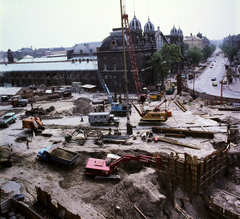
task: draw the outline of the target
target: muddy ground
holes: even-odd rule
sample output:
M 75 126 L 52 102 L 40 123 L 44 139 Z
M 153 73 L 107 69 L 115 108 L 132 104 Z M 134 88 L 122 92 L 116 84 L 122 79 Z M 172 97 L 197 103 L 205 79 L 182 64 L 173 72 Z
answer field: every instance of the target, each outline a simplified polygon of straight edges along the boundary
M 167 96 L 168 102 L 162 105 L 160 109 L 168 108 L 172 110 L 173 117 L 169 118 L 165 123 L 159 125 L 163 127 L 188 128 L 195 130 L 214 131 L 214 139 L 182 138 L 177 140 L 191 145 L 201 147 L 201 151 L 161 142 L 142 141 L 141 136 L 144 132 L 151 131 L 152 126 L 138 126 L 140 117 L 134 108 L 129 120 L 133 127 L 133 135 L 127 140 L 127 144 L 108 144 L 98 145 L 94 143 L 97 137 L 97 133 L 109 133 L 109 127 L 92 127 L 91 131 L 87 114 L 99 106 L 92 105 L 92 101 L 100 101 L 107 98 L 104 94 L 91 94 L 87 93 L 77 94 L 73 93 L 73 97 L 49 102 L 45 101 L 34 103 L 34 107 L 47 108 L 54 105 L 55 110 L 46 116 L 42 116 L 42 120 L 46 128 L 41 135 L 33 136 L 31 131 L 23 130 L 21 120 L 24 116 L 25 110 L 30 109 L 30 105 L 23 108 L 13 108 L 9 105 L 0 107 L 0 115 L 8 111 L 15 111 L 18 117 L 17 121 L 8 128 L 0 130 L 0 136 L 1 142 L 9 142 L 13 144 L 13 167 L 0 170 L 1 176 L 1 201 L 5 200 L 15 194 L 20 193 L 24 194 L 27 204 L 32 205 L 36 200 L 36 186 L 50 194 L 52 198 L 72 212 L 79 215 L 83 218 L 143 218 L 138 209 L 148 218 L 182 218 L 181 214 L 174 207 L 174 201 L 193 218 L 211 218 L 201 197 L 196 195 L 191 203 L 188 195 L 182 188 L 182 184 L 175 188 L 174 196 L 167 194 L 164 175 L 161 171 L 157 171 L 138 162 L 130 162 L 120 166 L 118 172 L 122 180 L 98 180 L 85 175 L 85 167 L 87 160 L 91 157 L 104 159 L 109 152 L 121 156 L 125 154 L 137 155 L 142 154 L 151 156 L 155 153 L 181 153 L 186 153 L 198 156 L 199 160 L 221 147 L 226 147 L 227 133 L 227 121 L 236 127 L 231 136 L 232 142 L 229 151 L 229 165 L 228 174 L 210 189 L 209 194 L 214 195 L 218 200 L 222 200 L 223 190 L 240 197 L 240 191 L 240 136 L 237 128 L 240 128 L 240 119 L 239 112 L 225 111 L 218 111 L 218 105 L 207 105 L 206 101 L 199 99 L 193 100 L 186 92 L 179 98 L 188 110 L 184 113 L 174 103 L 171 95 Z M 36 157 L 39 150 L 54 143 L 58 143 L 59 147 L 79 153 L 79 157 L 74 165 L 67 170 L 55 165 L 40 162 Z M 88 130 L 89 137 L 83 146 L 75 142 L 67 143 L 64 138 L 78 127 Z M 139 109 L 154 108 L 162 101 L 151 102 L 147 101 L 144 105 L 140 105 L 135 101 Z M 125 136 L 127 119 L 120 116 L 119 130 Z M 238 214 L 239 199 L 235 198 L 229 205 L 232 211 Z M 38 209 L 40 214 L 51 213 Z M 26 140 L 30 141 L 28 150 L 26 146 Z M 136 100 L 135 95 L 130 95 L 130 98 Z M 107 105 L 106 112 L 111 107 Z

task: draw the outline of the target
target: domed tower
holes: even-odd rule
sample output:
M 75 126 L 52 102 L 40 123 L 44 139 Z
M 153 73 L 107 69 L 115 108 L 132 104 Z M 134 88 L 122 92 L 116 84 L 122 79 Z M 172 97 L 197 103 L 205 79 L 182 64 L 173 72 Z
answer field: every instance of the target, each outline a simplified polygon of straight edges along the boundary
M 145 41 L 151 42 L 155 42 L 155 31 L 154 26 L 148 17 L 148 21 L 144 26 L 144 35 Z
M 171 44 L 175 44 L 178 45 L 179 43 L 179 35 L 178 31 L 175 27 L 174 25 L 170 32 L 170 42 Z
M 140 21 L 136 18 L 135 13 L 134 14 L 134 18 L 131 20 L 129 25 L 131 33 L 132 40 L 134 45 L 139 44 L 142 40 L 142 30 Z
M 179 41 L 182 42 L 183 42 L 183 32 L 180 28 L 180 26 L 178 30 Z
M 197 38 L 198 37 L 202 39 L 203 38 L 201 33 L 200 32 L 197 34 Z
M 12 51 L 9 49 L 8 48 L 7 55 L 8 59 L 8 63 L 13 63 L 14 61 Z
M 173 36 L 178 35 L 178 32 L 176 28 L 175 27 L 174 25 L 170 32 L 170 35 Z

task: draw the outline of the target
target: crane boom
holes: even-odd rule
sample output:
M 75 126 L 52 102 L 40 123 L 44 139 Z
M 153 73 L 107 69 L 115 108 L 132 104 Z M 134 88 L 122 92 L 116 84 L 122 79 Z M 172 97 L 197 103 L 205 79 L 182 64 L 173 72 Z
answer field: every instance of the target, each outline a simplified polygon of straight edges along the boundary
M 133 73 L 134 79 L 136 90 L 138 95 L 141 95 L 142 93 L 141 85 L 140 81 L 139 76 L 137 65 L 135 53 L 130 30 L 129 25 L 128 16 L 127 14 L 123 14 L 122 18 L 123 18 L 125 26 L 125 32 L 127 41 L 127 45 L 131 62 L 132 69 Z

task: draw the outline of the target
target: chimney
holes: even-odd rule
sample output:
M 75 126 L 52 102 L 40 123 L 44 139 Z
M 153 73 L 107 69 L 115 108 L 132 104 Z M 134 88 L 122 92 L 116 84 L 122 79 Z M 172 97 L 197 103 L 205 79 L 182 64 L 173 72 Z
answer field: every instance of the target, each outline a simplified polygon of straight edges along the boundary
M 192 33 L 190 33 L 190 36 L 192 36 Z

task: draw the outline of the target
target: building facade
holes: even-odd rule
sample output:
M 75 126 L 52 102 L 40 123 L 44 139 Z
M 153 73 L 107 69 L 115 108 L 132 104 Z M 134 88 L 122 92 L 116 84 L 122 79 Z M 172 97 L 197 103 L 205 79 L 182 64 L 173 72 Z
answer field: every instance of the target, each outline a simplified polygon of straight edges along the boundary
M 197 47 L 201 49 L 203 49 L 203 39 L 202 39 L 197 36 L 193 36 L 191 32 L 191 35 L 186 37 L 185 36 L 184 42 L 188 44 L 189 45 L 189 49 L 191 49 L 196 46 Z
M 131 61 L 128 50 L 126 37 L 124 33 L 124 39 L 126 55 L 126 59 L 127 79 L 125 77 L 124 67 L 123 50 L 123 39 L 122 32 L 121 28 L 114 28 L 108 37 L 103 40 L 102 44 L 99 48 L 97 54 L 98 63 L 98 67 L 110 91 L 113 91 L 117 86 L 117 90 L 121 90 L 121 92 L 124 92 L 124 87 L 127 80 L 128 84 L 128 92 L 132 93 L 136 92 L 134 79 L 132 71 Z M 141 87 L 146 87 L 157 84 L 156 76 L 152 69 L 148 67 L 146 63 L 150 58 L 153 53 L 161 49 L 164 43 L 170 43 L 167 39 L 162 33 L 159 28 L 155 32 L 154 26 L 149 18 L 144 27 L 142 31 L 142 26 L 140 21 L 139 21 L 134 14 L 134 18 L 129 22 L 129 26 L 131 34 L 132 41 L 134 49 Z

